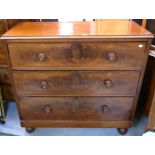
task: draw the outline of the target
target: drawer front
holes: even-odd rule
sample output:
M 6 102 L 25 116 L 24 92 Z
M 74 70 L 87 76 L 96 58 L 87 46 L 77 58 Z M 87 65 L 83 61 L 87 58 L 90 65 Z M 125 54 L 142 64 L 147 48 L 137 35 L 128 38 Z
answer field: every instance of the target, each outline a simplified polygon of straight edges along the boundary
M 0 83 L 3 84 L 11 84 L 11 80 L 10 76 L 9 71 L 8 69 L 0 69 Z
M 142 67 L 144 62 L 146 59 L 146 51 L 145 53 L 146 43 L 144 42 L 124 42 L 106 43 L 100 42 L 84 43 L 80 43 L 75 43 L 12 43 L 8 44 L 8 48 L 9 48 L 12 65 L 15 68 L 21 67 L 27 69 L 37 69 L 41 69 L 38 67 L 42 67 L 45 69 L 57 69 L 59 68 L 66 69 L 62 67 L 69 67 L 69 69 L 77 67 L 86 68 L 110 68 L 112 69 L 117 68 L 138 67 Z
M 106 120 L 129 120 L 131 112 L 134 99 L 130 97 L 25 97 L 20 99 L 20 108 L 23 120 L 81 120 L 85 121 L 90 120 L 101 120 L 99 121 Z
M 76 95 L 83 96 L 88 96 L 121 95 L 135 95 L 139 77 L 139 72 L 133 71 L 45 71 L 39 72 L 41 71 L 32 72 L 28 71 L 30 72 L 14 72 L 13 74 L 16 90 L 17 88 L 17 93 L 20 95 L 37 95 L 64 96 L 78 96 Z

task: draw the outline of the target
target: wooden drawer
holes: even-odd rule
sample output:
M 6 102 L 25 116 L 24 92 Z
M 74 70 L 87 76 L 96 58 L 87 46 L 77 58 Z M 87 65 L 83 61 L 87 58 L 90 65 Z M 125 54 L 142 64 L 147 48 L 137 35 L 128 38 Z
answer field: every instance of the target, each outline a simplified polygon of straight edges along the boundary
M 15 85 L 18 95 L 26 95 L 31 96 L 36 95 L 65 96 L 90 96 L 123 95 L 127 95 L 131 96 L 135 95 L 138 82 L 140 73 L 135 71 L 37 71 L 33 72 L 29 71 L 25 72 L 26 71 L 22 72 L 14 72 L 13 74 Z
M 11 81 L 9 71 L 8 69 L 0 69 L 0 83 L 3 84 L 11 84 Z
M 8 46 L 10 54 L 12 66 L 15 69 L 34 69 L 41 70 L 39 69 L 55 70 L 59 69 L 63 70 L 70 69 L 76 69 L 80 67 L 80 69 L 113 69 L 111 70 L 118 69 L 127 69 L 131 67 L 143 67 L 147 52 L 145 52 L 146 44 L 145 42 L 89 42 L 84 43 L 79 42 L 67 43 L 54 43 L 9 43 Z
M 22 117 L 22 120 L 83 120 L 81 121 L 93 120 L 91 121 L 98 120 L 100 121 L 105 120 L 129 120 L 133 104 L 134 98 L 128 97 L 22 97 L 20 101 L 20 109 Z

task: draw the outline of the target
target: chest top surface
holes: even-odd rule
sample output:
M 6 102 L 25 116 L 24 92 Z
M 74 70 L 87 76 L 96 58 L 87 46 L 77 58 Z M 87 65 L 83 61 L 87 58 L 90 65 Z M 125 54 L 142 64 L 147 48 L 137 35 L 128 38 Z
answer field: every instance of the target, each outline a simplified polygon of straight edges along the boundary
M 18 24 L 4 34 L 2 35 L 1 39 L 29 39 L 50 38 L 153 38 L 153 34 L 152 34 L 148 31 L 131 20 L 103 20 L 101 21 L 95 21 L 87 22 L 83 21 L 79 22 L 22 22 Z

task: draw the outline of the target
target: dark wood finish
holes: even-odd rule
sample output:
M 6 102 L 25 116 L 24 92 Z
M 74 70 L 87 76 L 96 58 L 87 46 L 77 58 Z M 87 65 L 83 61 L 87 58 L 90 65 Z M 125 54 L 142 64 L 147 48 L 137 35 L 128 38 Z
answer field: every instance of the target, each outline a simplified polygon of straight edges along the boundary
M 155 129 L 155 58 L 151 56 L 149 56 L 149 60 L 147 65 L 145 77 L 144 78 L 143 89 L 141 93 L 140 100 L 141 101 L 138 101 L 143 103 L 143 107 L 145 107 L 141 110 L 144 110 L 144 113 L 147 118 L 148 118 L 148 122 L 146 128 L 146 130 L 150 130 L 154 131 Z M 154 50 L 155 52 L 155 49 Z
M 134 99 L 135 98 L 127 97 L 75 97 L 25 97 L 20 99 L 20 109 L 22 112 L 22 120 L 76 120 L 81 121 L 79 120 L 88 121 L 109 121 L 107 120 L 114 121 L 125 121 L 129 120 Z M 105 106 L 107 106 L 108 110 L 105 110 Z
M 71 128 L 82 128 L 82 127 L 86 128 L 90 127 L 88 128 L 128 128 L 132 127 L 132 121 L 81 121 L 83 120 L 79 121 L 68 121 L 70 120 L 64 121 L 52 121 L 46 120 L 40 121 L 42 120 L 37 121 L 33 120 L 29 121 L 22 121 L 21 119 L 21 126 L 24 127 L 32 127 L 30 126 L 37 127 L 52 127 L 56 128 L 60 127 L 67 128 L 73 127 Z
M 155 58 L 151 56 L 149 56 L 149 60 L 147 66 L 147 68 L 145 76 L 145 80 L 144 84 L 145 86 L 144 90 L 148 90 L 147 91 L 147 92 L 145 91 L 143 94 L 143 102 L 145 102 L 145 106 L 144 113 L 146 116 L 149 116 L 149 114 L 152 103 L 155 91 Z
M 0 83 L 3 84 L 11 84 L 11 80 L 10 73 L 8 69 L 3 69 L 5 68 L 1 69 L 0 70 Z
M 141 104 L 142 105 L 141 110 L 145 115 L 148 119 L 147 125 L 146 126 L 146 130 L 150 130 L 155 131 L 155 57 L 152 57 L 153 53 L 155 53 L 155 47 L 153 45 L 155 45 L 155 39 L 154 37 L 151 48 L 150 49 L 150 55 L 149 57 L 147 66 L 145 75 L 142 89 L 139 102 L 139 108 Z M 152 32 L 154 35 L 155 31 L 155 19 L 148 19 L 147 22 L 146 28 Z
M 1 39 L 0 41 L 0 84 L 2 85 L 2 89 L 3 99 L 10 101 L 14 101 L 12 89 L 11 82 L 10 78 L 11 80 L 10 74 L 8 68 L 7 58 L 4 47 Z M 25 20 L 19 19 L 0 19 L 0 36 L 4 33 L 9 29 L 16 25 L 19 22 L 25 21 L 25 22 L 30 20 L 26 19 L 23 19 Z
M 16 19 L 12 19 L 6 20 L 8 19 L 0 19 L 0 36 L 4 33 L 9 29 L 11 28 L 19 22 L 20 21 Z M 6 67 L 4 68 L 9 67 L 7 65 L 6 56 L 3 48 L 2 41 L 1 39 L 0 41 L 0 67 L 3 67 L 1 68 Z
M 121 66 L 125 68 L 132 68 L 143 67 L 146 57 L 147 53 L 145 52 L 146 46 L 146 42 L 116 42 L 114 43 L 110 42 L 106 43 L 100 42 L 80 43 L 82 42 L 66 43 L 54 43 L 9 43 L 8 46 L 10 53 L 12 67 L 15 69 L 27 70 L 34 69 L 30 67 L 36 67 L 35 70 L 37 69 L 39 70 L 41 66 L 49 70 L 53 69 L 56 70 L 66 68 L 64 69 L 69 69 L 73 67 L 77 68 L 86 69 L 90 69 L 97 68 L 101 69 L 105 68 L 112 69 L 117 69 Z
M 48 22 L 40 23 L 20 23 L 2 36 L 4 42 L 7 55 L 9 59 L 8 63 L 10 68 L 15 95 L 22 126 L 29 127 L 113 127 L 126 129 L 132 126 L 138 98 L 142 82 L 148 55 L 148 51 L 153 35 L 145 29 L 130 21 L 105 20 L 101 22 L 90 22 L 52 23 Z
M 6 68 L 7 66 L 6 58 L 3 48 L 2 44 L 2 40 L 0 40 L 0 67 L 2 68 Z
M 6 58 L 5 53 L 3 49 L 2 40 L 0 40 L 0 67 L 6 67 Z M 0 20 L 0 37 L 7 29 L 6 21 L 4 20 Z
M 135 96 L 135 100 L 132 112 L 132 119 L 134 119 L 136 111 L 138 101 L 140 93 L 140 92 L 142 85 L 145 71 L 145 68 L 147 64 L 148 55 L 147 54 L 147 58 L 145 62 L 144 61 L 145 66 L 141 71 L 141 75 L 139 79 L 139 84 L 137 89 L 138 91 L 137 90 L 137 95 Z M 148 45 L 147 43 L 146 51 L 149 52 L 152 41 L 152 39 L 151 39 L 149 40 L 148 41 Z
M 0 40 L 0 84 L 2 85 L 2 89 L 3 99 L 11 101 L 14 101 L 13 96 L 11 90 L 12 92 L 11 85 L 11 80 L 8 68 L 7 59 L 5 51 L 3 45 L 2 40 Z M 11 19 L 9 20 L 5 19 L 1 19 L 0 22 L 0 36 L 4 33 L 9 29 L 13 27 L 19 20 L 15 20 Z
M 52 71 L 48 72 L 40 71 L 38 72 L 14 72 L 13 75 L 14 80 L 16 89 L 19 96 L 24 95 L 32 96 L 37 95 L 61 96 L 94 96 L 119 95 L 119 96 L 123 95 L 130 96 L 134 96 L 136 93 L 139 77 L 140 76 L 139 72 L 133 71 Z M 111 81 L 111 84 L 107 83 L 107 81 Z
M 12 85 L 4 84 L 6 85 L 1 85 L 2 91 L 2 95 L 4 100 L 13 101 L 15 100 L 14 97 Z

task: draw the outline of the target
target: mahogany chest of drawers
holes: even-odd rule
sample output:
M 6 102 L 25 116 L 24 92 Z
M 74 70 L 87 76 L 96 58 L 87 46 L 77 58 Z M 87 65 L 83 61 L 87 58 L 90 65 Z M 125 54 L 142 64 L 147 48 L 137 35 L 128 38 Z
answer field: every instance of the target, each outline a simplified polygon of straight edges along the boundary
M 27 128 L 29 132 L 36 127 L 112 127 L 119 128 L 119 132 L 123 134 L 132 126 L 138 98 L 147 61 L 148 55 L 148 51 L 153 35 L 149 32 L 132 21 L 105 20 L 101 22 L 72 22 L 68 23 L 50 22 L 25 22 L 17 25 L 2 36 L 8 58 L 9 68 L 12 78 L 16 100 L 22 126 Z

